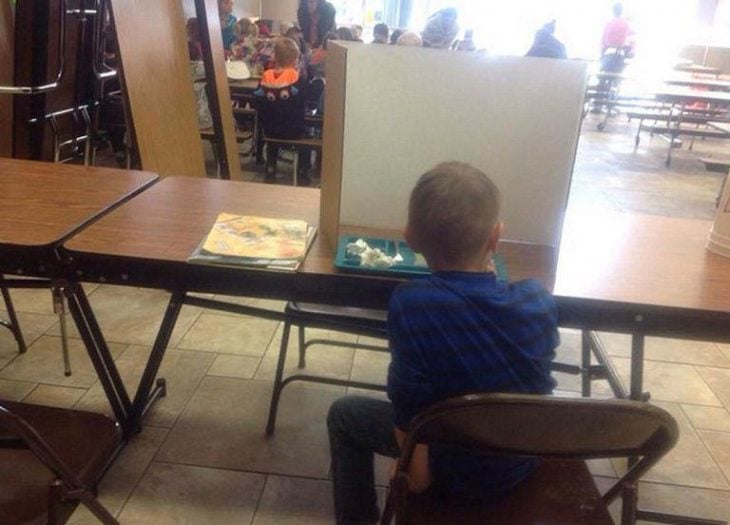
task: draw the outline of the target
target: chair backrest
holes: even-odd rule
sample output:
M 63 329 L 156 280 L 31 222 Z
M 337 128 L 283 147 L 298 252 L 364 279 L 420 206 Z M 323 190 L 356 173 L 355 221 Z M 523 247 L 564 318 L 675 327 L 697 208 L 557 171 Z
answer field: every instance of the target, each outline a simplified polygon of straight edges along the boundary
M 637 479 L 673 447 L 678 438 L 677 422 L 663 409 L 646 403 L 624 400 L 603 400 L 515 394 L 489 394 L 467 395 L 449 399 L 431 406 L 413 421 L 402 451 L 398 472 L 407 472 L 415 445 L 419 443 L 438 444 L 461 447 L 489 454 L 571 459 L 586 459 L 604 457 L 642 457 L 604 496 L 604 501 L 608 503 L 618 495 L 623 484 Z

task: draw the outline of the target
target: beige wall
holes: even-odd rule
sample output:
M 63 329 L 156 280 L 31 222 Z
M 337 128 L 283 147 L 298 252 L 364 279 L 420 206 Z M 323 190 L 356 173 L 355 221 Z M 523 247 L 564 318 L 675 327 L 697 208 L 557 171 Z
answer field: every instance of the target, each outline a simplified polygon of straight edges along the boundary
M 261 0 L 261 17 L 264 19 L 269 19 L 279 21 L 291 22 L 296 21 L 297 17 L 298 0 Z
M 246 17 L 253 17 L 258 18 L 261 14 L 261 0 L 234 0 L 234 9 L 233 13 L 237 18 Z M 183 0 L 183 7 L 186 18 L 195 17 L 195 9 L 194 0 Z

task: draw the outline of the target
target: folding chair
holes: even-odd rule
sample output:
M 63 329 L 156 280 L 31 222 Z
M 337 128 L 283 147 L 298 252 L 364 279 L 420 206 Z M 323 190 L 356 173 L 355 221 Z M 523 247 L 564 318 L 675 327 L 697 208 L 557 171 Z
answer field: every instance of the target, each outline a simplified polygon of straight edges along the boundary
M 379 385 L 304 374 L 295 374 L 284 379 L 283 375 L 288 349 L 289 336 L 292 326 L 298 327 L 299 370 L 305 368 L 307 348 L 314 345 L 323 345 L 388 352 L 387 344 L 380 346 L 356 343 L 321 338 L 307 340 L 305 331 L 307 327 L 338 331 L 351 334 L 383 339 L 387 340 L 386 311 L 322 305 L 307 303 L 288 302 L 284 311 L 286 318 L 283 327 L 283 331 L 266 431 L 267 436 L 274 433 L 279 400 L 284 387 L 295 380 L 334 385 L 347 386 L 375 390 L 385 390 L 384 385 Z
M 385 391 L 385 386 L 381 384 L 367 383 L 316 376 L 309 374 L 295 374 L 285 378 L 283 376 L 288 349 L 289 337 L 292 325 L 298 328 L 299 369 L 306 368 L 306 352 L 312 345 L 323 345 L 383 352 L 389 352 L 387 345 L 387 328 L 386 324 L 387 312 L 383 310 L 343 307 L 308 303 L 288 302 L 284 310 L 286 318 L 284 324 L 279 356 L 275 373 L 273 390 L 266 430 L 267 436 L 274 433 L 279 400 L 284 387 L 294 381 L 303 381 L 381 391 Z M 306 328 L 317 328 L 370 337 L 383 340 L 382 346 L 318 338 L 306 340 Z M 554 371 L 575 375 L 585 372 L 581 366 L 554 362 L 550 368 Z
M 621 495 L 623 499 L 621 525 L 630 525 L 643 516 L 636 508 L 637 498 L 636 486 L 639 478 L 673 447 L 678 438 L 678 426 L 672 416 L 662 409 L 645 403 L 625 400 L 578 399 L 512 394 L 475 394 L 453 398 L 436 404 L 421 413 L 411 424 L 392 483 L 381 525 L 389 524 L 394 514 L 396 525 L 415 523 L 419 525 L 457 523 L 464 525 L 475 523 L 537 525 L 591 525 L 614 524 L 606 506 Z M 415 446 L 420 443 L 453 446 L 499 456 L 528 456 L 544 458 L 534 474 L 497 501 L 479 503 L 437 499 L 428 495 L 411 495 L 408 491 L 407 474 Z M 601 496 L 585 463 L 585 459 L 630 457 L 630 469 Z
M 98 482 L 121 447 L 121 433 L 118 423 L 103 415 L 86 412 L 4 401 L 0 401 L 0 523 L 46 523 L 50 525 L 65 523 L 80 501 L 102 522 L 109 525 L 118 523 L 110 513 L 98 502 L 95 492 Z

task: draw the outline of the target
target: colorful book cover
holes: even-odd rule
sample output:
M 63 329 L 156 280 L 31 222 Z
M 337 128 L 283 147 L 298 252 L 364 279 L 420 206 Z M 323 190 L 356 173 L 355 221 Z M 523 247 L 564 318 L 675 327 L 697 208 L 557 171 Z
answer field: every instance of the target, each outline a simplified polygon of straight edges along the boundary
M 221 212 L 206 238 L 191 256 L 188 261 L 195 263 L 258 267 L 293 270 L 297 269 L 314 237 L 316 230 L 308 225 L 306 221 L 235 215 Z

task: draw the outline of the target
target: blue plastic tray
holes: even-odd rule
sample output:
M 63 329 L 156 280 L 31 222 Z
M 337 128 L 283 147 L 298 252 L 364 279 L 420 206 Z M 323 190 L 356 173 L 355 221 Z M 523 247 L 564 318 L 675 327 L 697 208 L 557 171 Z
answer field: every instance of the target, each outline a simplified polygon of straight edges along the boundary
M 349 235 L 339 237 L 335 262 L 335 267 L 343 271 L 367 274 L 388 275 L 403 277 L 416 277 L 428 274 L 430 270 L 421 256 L 417 255 L 403 240 L 397 240 Z M 379 249 L 389 256 L 395 256 L 398 252 L 402 256 L 403 262 L 388 268 L 370 268 L 360 266 L 360 255 L 347 255 L 346 249 L 347 245 L 354 242 L 362 238 L 370 247 Z M 494 258 L 498 278 L 505 281 L 509 279 L 503 259 L 497 254 Z

